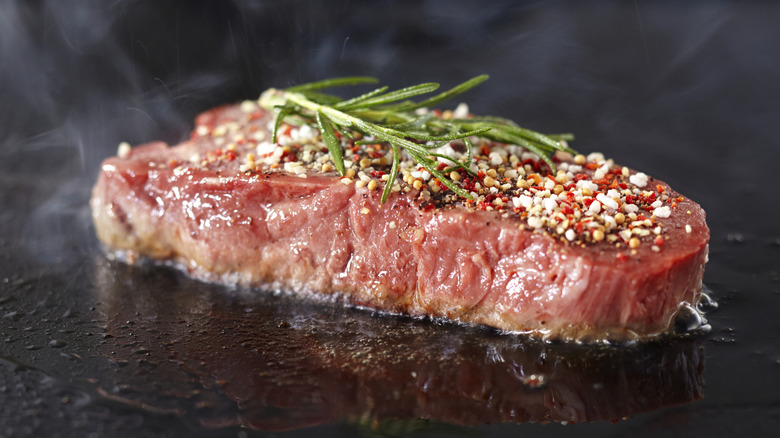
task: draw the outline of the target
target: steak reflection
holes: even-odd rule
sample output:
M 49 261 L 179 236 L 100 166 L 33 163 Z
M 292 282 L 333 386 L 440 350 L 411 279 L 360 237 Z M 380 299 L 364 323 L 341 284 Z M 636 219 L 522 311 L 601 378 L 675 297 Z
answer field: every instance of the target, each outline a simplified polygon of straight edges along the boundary
M 106 330 L 99 348 L 117 372 L 107 373 L 96 383 L 102 396 L 154 412 L 189 417 L 208 427 L 244 426 L 259 430 L 278 431 L 341 421 L 379 427 L 384 423 L 420 419 L 459 425 L 536 422 L 587 422 L 615 420 L 672 405 L 692 402 L 703 397 L 704 351 L 696 340 L 680 339 L 623 347 L 547 344 L 476 328 L 391 316 L 257 290 L 231 290 L 198 282 L 167 268 L 152 265 L 134 266 L 99 260 L 96 269 L 96 287 Z

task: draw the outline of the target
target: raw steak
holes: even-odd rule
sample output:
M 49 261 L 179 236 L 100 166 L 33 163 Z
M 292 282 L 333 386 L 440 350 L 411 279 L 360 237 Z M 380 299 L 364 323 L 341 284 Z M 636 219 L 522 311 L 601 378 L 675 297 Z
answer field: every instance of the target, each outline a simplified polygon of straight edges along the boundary
M 464 172 L 456 177 L 462 187 L 478 196 L 474 201 L 458 198 L 429 175 L 406 163 L 386 204 L 379 201 L 387 176 L 388 150 L 380 145 L 358 148 L 344 138 L 348 175 L 340 178 L 331 165 L 320 138 L 308 128 L 284 125 L 277 145 L 269 143 L 268 125 L 273 116 L 250 101 L 200 114 L 191 138 L 174 148 L 159 142 L 135 147 L 121 146 L 119 156 L 104 161 L 90 204 L 99 240 L 131 260 L 140 257 L 169 261 L 206 280 L 339 298 L 352 304 L 385 311 L 474 323 L 545 337 L 571 339 L 641 338 L 667 332 L 679 308 L 698 303 L 710 236 L 702 208 L 676 193 L 666 184 L 617 165 L 597 154 L 575 156 L 557 155 L 558 172 L 553 175 L 540 159 L 516 146 L 482 142 L 474 159 L 475 177 Z M 458 146 L 454 141 L 449 151 L 457 154 Z

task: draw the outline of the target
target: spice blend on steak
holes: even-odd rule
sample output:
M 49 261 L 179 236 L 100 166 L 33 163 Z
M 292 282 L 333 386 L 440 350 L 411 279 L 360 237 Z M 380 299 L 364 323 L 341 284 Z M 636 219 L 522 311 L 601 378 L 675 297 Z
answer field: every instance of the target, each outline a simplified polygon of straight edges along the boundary
M 351 136 L 337 135 L 344 153 L 345 176 L 340 176 L 317 128 L 287 119 L 279 126 L 276 143 L 271 143 L 274 114 L 254 100 L 225 106 L 200 114 L 190 139 L 173 148 L 158 142 L 132 148 L 121 144 L 118 156 L 104 161 L 91 203 L 98 237 L 110 248 L 128 256 L 173 261 L 191 273 L 207 280 L 337 297 L 353 304 L 396 313 L 444 318 L 552 338 L 581 340 L 648 337 L 667 332 L 678 309 L 698 303 L 709 237 L 703 209 L 662 182 L 619 165 L 599 154 L 577 155 L 559 151 L 552 158 L 556 168 L 523 147 L 474 137 L 471 158 L 462 139 L 441 144 L 430 157 L 453 183 L 471 195 L 471 200 L 455 193 L 401 150 L 398 179 L 390 181 L 393 150 L 388 144 L 355 131 Z M 471 118 L 464 104 L 452 111 L 432 111 L 434 118 Z M 390 183 L 390 197 L 382 203 L 381 192 Z

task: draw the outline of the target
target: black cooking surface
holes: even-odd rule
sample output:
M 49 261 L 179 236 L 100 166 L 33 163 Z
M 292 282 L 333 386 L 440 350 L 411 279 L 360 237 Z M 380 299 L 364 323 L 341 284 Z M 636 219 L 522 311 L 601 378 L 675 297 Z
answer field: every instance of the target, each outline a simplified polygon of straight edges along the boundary
M 775 181 L 780 154 L 776 131 L 780 117 L 779 5 L 771 2 L 471 2 L 461 1 L 399 2 L 120 2 L 77 5 L 44 1 L 0 5 L 0 353 L 0 436 L 583 436 L 771 436 L 780 428 L 780 266 L 779 201 Z M 706 314 L 712 331 L 635 346 L 549 345 L 487 329 L 383 315 L 256 290 L 250 291 L 199 283 L 169 268 L 150 265 L 130 266 L 107 259 L 94 236 L 87 200 L 101 161 L 114 153 L 118 143 L 185 139 L 195 114 L 215 105 L 256 97 L 264 89 L 340 75 L 373 75 L 396 87 L 437 80 L 447 87 L 483 72 L 492 79 L 465 97 L 475 112 L 505 115 L 541 132 L 575 132 L 575 149 L 597 151 L 663 180 L 704 206 L 712 233 L 705 283 L 720 306 Z

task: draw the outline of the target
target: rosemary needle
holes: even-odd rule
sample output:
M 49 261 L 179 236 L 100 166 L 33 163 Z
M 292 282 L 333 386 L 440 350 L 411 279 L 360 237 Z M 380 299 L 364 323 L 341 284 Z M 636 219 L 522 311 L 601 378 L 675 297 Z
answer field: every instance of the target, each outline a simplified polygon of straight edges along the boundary
M 450 99 L 473 88 L 487 79 L 488 75 L 480 75 L 427 99 L 417 102 L 410 99 L 436 91 L 440 86 L 436 83 L 424 83 L 392 91 L 385 85 L 353 98 L 345 100 L 322 91 L 332 87 L 377 83 L 377 78 L 359 76 L 329 79 L 264 93 L 260 100 L 261 106 L 278 111 L 272 134 L 272 142 L 276 143 L 279 126 L 285 118 L 295 115 L 318 129 L 339 174 L 346 175 L 342 147 L 336 133 L 352 138 L 354 131 L 389 144 L 393 151 L 391 170 L 380 201 L 385 202 L 391 193 L 391 188 L 399 172 L 401 150 L 405 150 L 415 161 L 448 188 L 462 197 L 471 199 L 472 195 L 448 177 L 450 170 L 460 167 L 469 172 L 473 147 L 469 137 L 480 137 L 503 143 L 519 145 L 539 156 L 552 170 L 556 169 L 551 157 L 557 150 L 573 152 L 564 142 L 574 138 L 571 134 L 546 135 L 520 127 L 511 120 L 491 116 L 460 119 L 445 119 L 437 117 L 430 111 L 422 110 Z M 452 157 L 431 151 L 453 140 L 462 140 L 468 151 L 468 162 L 464 164 Z M 455 164 L 441 171 L 436 168 L 440 162 L 434 158 L 443 158 Z M 359 145 L 377 142 L 358 141 Z M 430 146 L 424 142 L 434 142 Z

